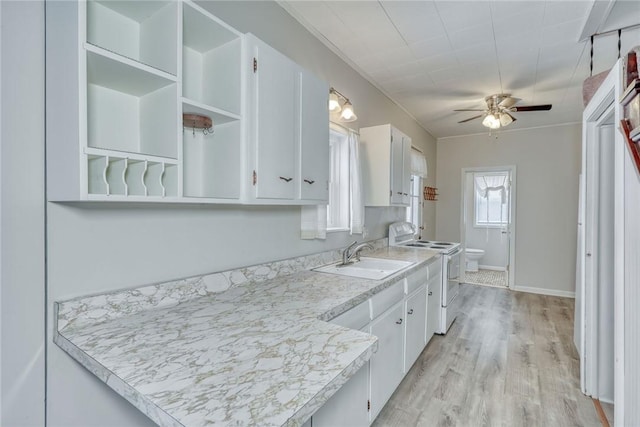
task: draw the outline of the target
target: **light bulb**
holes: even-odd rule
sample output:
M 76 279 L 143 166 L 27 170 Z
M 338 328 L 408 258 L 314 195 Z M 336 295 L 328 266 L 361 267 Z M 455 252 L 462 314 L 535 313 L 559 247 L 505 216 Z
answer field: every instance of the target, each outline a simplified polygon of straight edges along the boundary
M 488 114 L 483 120 L 482 124 L 486 127 L 487 127 L 491 129 L 496 129 L 500 128 L 501 124 L 499 119 L 493 114 Z
M 347 122 L 351 122 L 357 120 L 357 117 L 354 112 L 352 104 L 347 100 L 343 106 L 341 116 L 341 120 Z
M 329 110 L 332 112 L 336 112 L 336 113 L 341 111 L 341 108 L 338 97 L 336 93 L 332 92 L 331 94 L 330 92 L 329 105 Z

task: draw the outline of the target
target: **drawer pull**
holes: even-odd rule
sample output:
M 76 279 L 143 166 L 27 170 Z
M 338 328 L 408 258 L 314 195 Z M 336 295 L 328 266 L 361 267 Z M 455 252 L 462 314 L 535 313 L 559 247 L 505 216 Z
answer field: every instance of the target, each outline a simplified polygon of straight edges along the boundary
M 411 308 L 408 312 L 409 315 L 413 314 L 414 310 L 412 309 Z
M 304 179 L 304 183 L 305 182 L 311 185 L 314 184 L 315 180 L 312 180 Z
M 289 182 L 293 179 L 291 178 L 287 178 L 282 176 L 278 177 L 282 180 L 284 180 L 285 182 Z
M 395 322 L 395 323 L 399 325 L 402 324 L 403 320 L 401 317 L 399 320 Z

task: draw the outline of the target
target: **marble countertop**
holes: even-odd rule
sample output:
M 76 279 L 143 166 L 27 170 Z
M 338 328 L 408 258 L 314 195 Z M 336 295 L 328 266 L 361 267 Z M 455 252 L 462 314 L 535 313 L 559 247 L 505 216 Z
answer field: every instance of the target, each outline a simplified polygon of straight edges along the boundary
M 436 252 L 401 248 L 383 248 L 370 255 L 417 262 L 413 266 L 384 280 L 371 280 L 305 271 L 260 283 L 252 283 L 186 300 L 171 305 L 136 311 L 126 305 L 130 303 L 124 296 L 92 296 L 92 307 L 85 308 L 82 322 L 70 319 L 63 302 L 56 304 L 58 322 L 55 343 L 158 424 L 164 426 L 246 425 L 301 425 L 361 367 L 367 362 L 377 347 L 377 337 L 326 322 L 415 271 L 435 256 Z M 127 295 L 149 292 L 150 286 Z M 76 305 L 87 305 L 77 298 Z M 118 315 L 104 315 L 116 310 Z

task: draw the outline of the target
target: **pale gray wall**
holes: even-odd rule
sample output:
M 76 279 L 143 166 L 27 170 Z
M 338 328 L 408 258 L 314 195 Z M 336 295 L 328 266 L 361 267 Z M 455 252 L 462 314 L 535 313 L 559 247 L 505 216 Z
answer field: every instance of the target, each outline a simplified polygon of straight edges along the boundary
M 60 204 L 48 203 L 49 307 L 57 300 L 85 294 L 135 286 L 297 256 L 345 246 L 354 238 L 346 233 L 330 233 L 326 241 L 300 241 L 300 207 L 173 206 L 150 205 Z M 392 123 L 413 138 L 413 142 L 427 153 L 431 173 L 430 182 L 435 182 L 435 140 L 394 104 L 320 43 L 274 2 L 212 2 L 204 5 L 222 19 L 243 32 L 252 32 L 297 62 L 316 73 L 350 98 L 359 117 L 353 127 Z M 148 419 L 77 364 L 56 346 L 51 343 L 48 360 L 47 412 L 50 426 L 131 426 L 152 425 Z M 366 225 L 371 239 L 386 236 L 388 224 L 404 217 L 404 210 L 399 208 L 366 208 Z M 433 236 L 436 212 L 427 210 Z
M 563 295 L 572 295 L 575 288 L 575 262 L 578 192 L 578 179 L 581 161 L 581 128 L 579 123 L 559 126 L 516 131 L 501 131 L 497 139 L 483 134 L 438 139 L 437 152 L 437 180 L 440 194 L 436 209 L 437 239 L 458 241 L 460 237 L 461 191 L 461 169 L 470 167 L 516 165 L 516 251 L 515 282 L 516 288 L 536 288 L 541 292 Z
M 1 29 L 0 42 L 1 64 L 1 86 L 0 213 L 1 223 L 0 278 L 0 426 L 40 426 L 44 424 L 45 408 L 45 339 L 44 200 L 44 10 L 43 2 L 15 2 L 1 1 L 0 6 Z

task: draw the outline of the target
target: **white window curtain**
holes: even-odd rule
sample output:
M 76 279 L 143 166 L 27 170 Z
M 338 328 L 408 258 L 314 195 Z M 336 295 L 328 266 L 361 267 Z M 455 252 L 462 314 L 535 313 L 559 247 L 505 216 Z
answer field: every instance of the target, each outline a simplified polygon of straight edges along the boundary
M 417 176 L 426 179 L 428 174 L 427 162 L 424 154 L 417 149 L 411 146 L 411 175 Z
M 354 131 L 349 129 L 349 155 L 350 177 L 350 202 L 351 206 L 350 225 L 351 234 L 362 234 L 364 226 L 364 217 L 365 213 L 363 196 L 362 181 L 362 177 L 360 164 L 360 156 L 359 135 Z
M 506 175 L 476 175 L 474 178 L 475 182 L 476 190 L 479 196 L 486 199 L 490 191 L 501 191 L 502 204 L 506 203 L 506 194 L 508 187 L 508 180 Z
M 358 132 L 348 129 L 349 158 L 349 181 L 350 203 L 350 234 L 362 234 L 364 226 L 364 214 L 365 214 L 362 183 L 362 176 L 360 164 L 360 149 Z M 327 227 L 327 208 L 325 205 L 301 206 L 301 239 L 326 239 Z
M 326 205 L 310 205 L 310 206 L 301 206 L 301 239 L 326 239 L 327 223 L 327 210 Z

